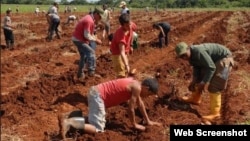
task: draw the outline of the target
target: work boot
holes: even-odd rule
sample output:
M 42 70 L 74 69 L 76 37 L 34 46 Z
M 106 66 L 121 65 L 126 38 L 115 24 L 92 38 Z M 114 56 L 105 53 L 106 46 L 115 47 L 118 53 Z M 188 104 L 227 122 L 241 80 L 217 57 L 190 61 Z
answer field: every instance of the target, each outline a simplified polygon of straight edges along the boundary
M 210 93 L 210 114 L 206 116 L 202 116 L 202 119 L 205 121 L 211 121 L 215 119 L 215 118 L 219 118 L 220 117 L 221 103 L 221 93 L 219 92 L 217 93 Z
M 201 103 L 201 94 L 203 93 L 199 92 L 197 85 L 196 87 L 195 85 L 195 89 L 192 93 L 190 97 L 186 96 L 182 97 L 181 100 L 185 102 L 193 104 L 198 105 Z

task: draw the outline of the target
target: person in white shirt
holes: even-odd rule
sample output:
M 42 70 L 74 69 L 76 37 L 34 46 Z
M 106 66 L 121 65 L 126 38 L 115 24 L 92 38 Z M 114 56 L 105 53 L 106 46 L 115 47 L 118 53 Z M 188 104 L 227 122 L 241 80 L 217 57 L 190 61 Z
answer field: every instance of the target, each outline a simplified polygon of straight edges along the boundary
M 51 31 L 54 29 L 51 29 L 52 27 L 53 26 L 55 26 L 55 22 L 54 25 L 53 25 L 52 24 L 53 19 L 52 21 L 51 18 L 52 15 L 49 14 L 54 14 L 58 15 L 58 10 L 59 6 L 57 2 L 54 2 L 52 6 L 50 7 L 49 8 L 46 15 L 47 21 L 49 25 L 48 30 L 48 38 L 50 41 L 49 37 L 50 38 Z M 54 15 L 52 16 L 54 17 Z
M 130 14 L 130 13 L 129 9 L 128 9 L 125 1 L 121 1 L 120 6 L 119 4 L 120 9 L 121 7 L 122 9 L 120 14 L 124 14 L 125 13 Z
M 12 24 L 11 20 L 10 16 L 11 18 L 11 10 L 7 10 L 6 12 L 6 16 L 4 18 L 3 23 L 4 21 L 3 26 L 4 33 L 6 44 L 6 48 L 9 48 L 11 51 L 14 47 L 14 41 L 13 28 L 14 28 Z
M 60 39 L 60 37 L 58 27 L 60 24 L 60 18 L 57 14 L 53 13 L 49 13 L 51 14 L 48 14 L 49 19 L 50 17 L 49 21 L 50 19 L 50 25 L 51 23 L 49 33 L 47 40 L 48 38 L 48 41 L 51 41 L 53 37 L 54 33 L 55 32 L 57 36 L 58 39 Z
M 38 5 L 35 9 L 35 13 L 38 17 L 40 11 Z
M 103 39 L 107 38 L 107 37 L 110 33 L 110 21 L 111 17 L 110 14 L 111 14 L 108 8 L 107 4 L 104 4 L 103 7 L 104 13 L 102 19 L 102 23 L 104 24 L 104 28 L 102 36 L 103 36 Z

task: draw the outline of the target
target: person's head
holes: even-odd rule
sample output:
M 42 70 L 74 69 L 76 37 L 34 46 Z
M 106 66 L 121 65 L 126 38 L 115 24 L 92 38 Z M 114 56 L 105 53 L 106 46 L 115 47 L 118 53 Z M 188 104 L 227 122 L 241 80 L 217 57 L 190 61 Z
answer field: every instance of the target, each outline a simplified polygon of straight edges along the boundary
M 126 6 L 126 2 L 125 1 L 121 1 L 119 7 L 121 8 L 125 8 Z
M 58 3 L 56 2 L 53 3 L 54 6 L 58 6 Z
M 130 29 L 130 15 L 125 13 L 123 14 L 121 14 L 119 18 L 120 25 L 125 29 L 123 30 L 127 30 L 126 31 Z
M 157 94 L 158 92 L 159 85 L 157 79 L 155 78 L 148 78 L 144 79 L 141 83 L 142 88 L 142 92 L 141 96 L 144 97 L 150 95 Z
M 106 10 L 108 8 L 107 4 L 103 4 L 103 10 Z
M 190 55 L 189 50 L 189 49 L 188 45 L 184 42 L 181 42 L 177 44 L 175 50 L 176 53 L 178 57 L 186 60 L 188 59 Z
M 9 10 L 6 10 L 6 15 L 10 15 L 11 14 L 11 10 L 7 9 Z
M 104 11 L 100 8 L 98 7 L 94 9 L 93 14 L 95 21 L 98 22 L 102 19 Z
M 154 23 L 152 27 L 155 29 L 159 29 L 159 25 L 156 23 Z

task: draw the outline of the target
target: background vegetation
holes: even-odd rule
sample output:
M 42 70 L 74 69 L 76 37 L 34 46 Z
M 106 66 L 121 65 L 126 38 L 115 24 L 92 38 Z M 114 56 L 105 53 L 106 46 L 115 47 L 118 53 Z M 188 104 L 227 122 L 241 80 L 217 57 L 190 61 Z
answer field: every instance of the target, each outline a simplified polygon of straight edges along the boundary
M 141 8 L 148 6 L 149 7 L 168 8 L 195 8 L 193 7 L 202 8 L 216 7 L 220 8 L 241 7 L 250 7 L 250 0 L 124 0 L 128 2 L 130 7 Z M 103 4 L 105 3 L 113 7 L 118 6 L 121 0 L 99 0 L 98 2 L 94 3 L 89 3 L 85 0 L 73 0 L 70 2 L 67 0 L 61 0 L 60 4 L 67 5 L 82 5 L 99 4 Z M 33 4 L 46 5 L 51 4 L 55 1 L 53 0 L 0 0 L 2 4 Z

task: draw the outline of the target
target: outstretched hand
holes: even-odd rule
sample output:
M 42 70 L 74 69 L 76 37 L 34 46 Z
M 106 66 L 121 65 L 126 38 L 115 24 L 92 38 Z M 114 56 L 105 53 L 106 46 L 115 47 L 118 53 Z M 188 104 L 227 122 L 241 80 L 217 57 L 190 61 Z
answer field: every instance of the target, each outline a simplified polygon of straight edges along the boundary
M 102 41 L 100 39 L 96 39 L 96 43 L 98 44 L 102 44 Z

